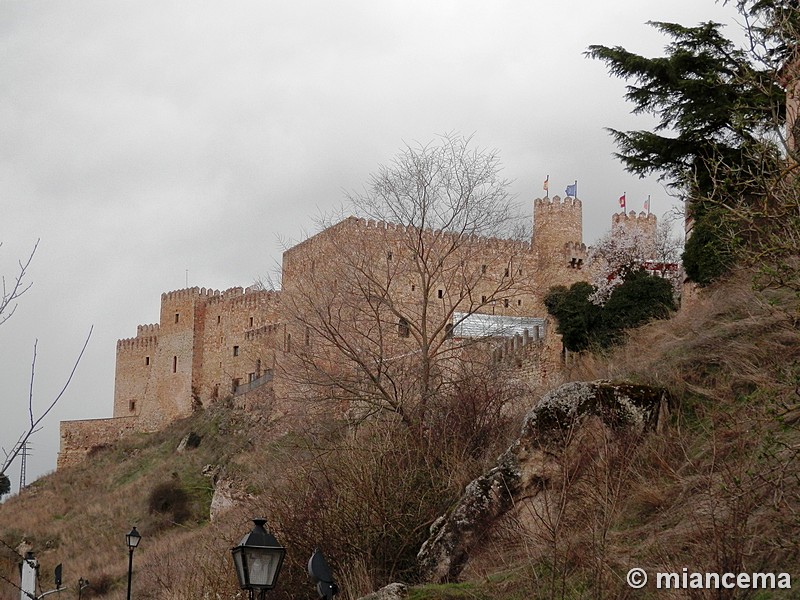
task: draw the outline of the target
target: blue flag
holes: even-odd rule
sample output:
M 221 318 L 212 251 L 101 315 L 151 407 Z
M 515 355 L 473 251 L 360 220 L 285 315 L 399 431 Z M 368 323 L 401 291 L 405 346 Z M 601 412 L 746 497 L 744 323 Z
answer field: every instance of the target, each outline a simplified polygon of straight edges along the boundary
M 577 192 L 577 183 L 569 185 L 565 188 L 565 192 L 566 196 L 571 197 L 575 197 Z

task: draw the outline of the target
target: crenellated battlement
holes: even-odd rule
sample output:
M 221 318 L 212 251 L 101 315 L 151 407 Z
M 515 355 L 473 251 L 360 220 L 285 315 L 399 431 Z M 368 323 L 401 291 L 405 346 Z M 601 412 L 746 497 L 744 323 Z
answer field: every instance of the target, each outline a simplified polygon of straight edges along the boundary
M 137 326 L 137 337 L 148 336 L 153 336 L 158 334 L 160 326 L 156 323 L 157 324 L 146 324 Z
M 161 298 L 162 302 L 167 301 L 178 301 L 193 298 L 208 298 L 221 295 L 221 291 L 208 288 L 194 287 L 180 289 L 162 293 Z
M 280 331 L 282 324 L 278 323 L 271 323 L 245 332 L 245 340 L 251 341 L 260 338 L 260 337 L 272 335 Z
M 637 214 L 634 210 L 627 213 L 623 212 L 612 214 L 612 226 L 640 223 L 643 223 L 648 225 L 657 223 L 656 215 L 652 213 L 640 212 Z
M 351 216 L 337 224 L 347 227 L 355 227 L 370 230 L 379 230 L 403 232 L 415 232 L 418 228 L 378 220 L 366 219 Z M 530 251 L 530 242 L 503 238 L 478 236 L 474 234 L 467 237 L 470 244 L 497 249 L 514 249 L 523 252 Z M 432 238 L 441 237 L 447 238 L 459 235 L 445 230 L 429 228 L 423 232 Z
M 244 294 L 234 298 L 230 299 L 231 306 L 240 307 L 254 307 L 273 302 L 276 302 L 279 298 L 279 292 L 272 290 L 255 290 L 247 288 Z
M 582 202 L 578 198 L 568 197 L 562 198 L 557 195 L 550 198 L 538 198 L 534 199 L 534 208 L 543 211 L 551 210 L 552 211 L 568 211 L 582 208 Z
M 221 305 L 226 305 L 236 307 L 258 306 L 264 304 L 278 301 L 281 292 L 274 290 L 261 290 L 250 287 L 246 288 L 238 287 L 234 287 L 228 289 L 217 295 L 208 299 L 207 305 L 210 307 L 217 307 Z
M 651 213 L 630 211 L 629 213 L 621 212 L 612 215 L 612 231 L 626 231 L 630 234 L 635 234 L 649 239 L 655 242 L 657 229 L 657 219 L 655 215 Z
M 580 242 L 567 242 L 565 245 L 565 253 L 569 255 L 587 255 L 587 247 L 584 243 Z
M 582 269 L 588 258 L 588 253 L 587 246 L 581 242 L 567 242 L 564 247 L 565 258 L 569 267 L 573 269 Z
M 244 294 L 244 289 L 241 287 L 231 287 L 221 292 L 217 291 L 217 293 L 207 298 L 207 306 L 215 306 L 230 300 L 232 298 Z
M 147 350 L 156 348 L 158 344 L 158 337 L 154 335 L 152 336 L 138 336 L 134 338 L 121 339 L 117 341 L 117 353 L 126 352 Z

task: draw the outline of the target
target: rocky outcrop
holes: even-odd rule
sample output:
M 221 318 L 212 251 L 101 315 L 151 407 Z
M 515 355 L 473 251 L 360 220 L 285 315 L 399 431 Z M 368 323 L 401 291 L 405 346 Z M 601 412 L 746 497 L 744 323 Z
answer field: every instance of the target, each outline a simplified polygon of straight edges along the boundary
M 418 564 L 423 580 L 437 582 L 456 580 L 468 560 L 472 550 L 495 521 L 509 510 L 520 497 L 535 495 L 545 489 L 561 467 L 552 449 L 558 445 L 562 447 L 590 420 L 600 421 L 605 428 L 633 433 L 642 433 L 648 430 L 660 430 L 666 420 L 668 409 L 668 397 L 664 389 L 606 381 L 567 383 L 544 397 L 525 417 L 520 436 L 498 460 L 497 465 L 467 486 L 462 497 L 451 511 L 434 522 L 429 537 L 418 554 Z
M 408 596 L 407 586 L 401 583 L 393 583 L 384 587 L 377 591 L 362 597 L 358 600 L 402 600 Z
M 202 474 L 211 480 L 214 489 L 210 505 L 209 517 L 212 522 L 222 514 L 237 506 L 241 506 L 253 498 L 243 490 L 243 486 L 240 482 L 222 475 L 223 469 L 218 465 L 206 465 L 203 469 Z

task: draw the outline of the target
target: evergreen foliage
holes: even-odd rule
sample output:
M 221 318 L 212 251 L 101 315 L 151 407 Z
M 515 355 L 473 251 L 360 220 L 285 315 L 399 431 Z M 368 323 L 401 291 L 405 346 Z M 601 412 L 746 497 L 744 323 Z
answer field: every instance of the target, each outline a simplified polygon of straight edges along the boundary
M 775 67 L 755 60 L 752 49 L 739 48 L 722 34 L 720 23 L 707 22 L 691 27 L 662 22 L 649 22 L 672 40 L 663 57 L 648 58 L 628 51 L 621 47 L 590 46 L 586 55 L 604 61 L 613 75 L 631 81 L 624 98 L 634 104 L 633 114 L 651 114 L 659 120 L 653 131 L 610 131 L 619 149 L 616 154 L 628 171 L 643 177 L 653 174 L 688 198 L 687 209 L 694 219 L 697 238 L 690 243 L 684 258 L 690 278 L 703 285 L 729 270 L 736 230 L 735 211 L 714 209 L 751 203 L 763 194 L 763 185 L 753 174 L 763 171 L 765 164 L 775 164 L 781 156 L 773 135 L 777 123 L 783 123 L 785 94 L 779 84 Z M 745 16 L 775 15 L 776 8 L 792 3 L 766 0 L 748 8 L 743 0 L 739 5 Z M 768 46 L 775 29 L 750 27 L 752 45 Z
M 574 283 L 570 288 L 558 286 L 551 289 L 544 300 L 546 308 L 558 321 L 557 332 L 562 335 L 562 343 L 566 349 L 576 352 L 594 348 L 606 348 L 621 341 L 625 330 L 637 327 L 651 320 L 667 318 L 676 308 L 671 284 L 668 280 L 649 274 L 644 268 L 630 274 L 623 283 L 615 288 L 604 305 L 598 306 L 590 300 L 596 288 L 585 282 Z
M 651 320 L 667 318 L 676 308 L 673 297 L 672 285 L 665 279 L 650 274 L 644 270 L 639 270 L 628 277 L 622 285 L 617 287 L 603 307 L 602 320 L 604 330 L 609 338 L 613 338 L 626 329 L 635 328 Z
M 562 335 L 562 342 L 566 348 L 572 351 L 581 351 L 587 349 L 592 341 L 591 332 L 598 330 L 601 320 L 600 316 L 602 309 L 590 301 L 590 297 L 594 291 L 594 287 L 585 282 L 577 282 L 569 288 L 558 286 L 551 289 L 544 299 L 544 303 L 549 313 L 558 320 L 557 332 Z

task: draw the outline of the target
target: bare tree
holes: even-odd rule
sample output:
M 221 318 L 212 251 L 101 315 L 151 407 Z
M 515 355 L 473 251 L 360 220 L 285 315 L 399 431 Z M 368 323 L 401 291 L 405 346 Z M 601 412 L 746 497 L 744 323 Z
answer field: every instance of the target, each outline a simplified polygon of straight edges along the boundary
M 63 387 L 41 414 L 36 415 L 34 411 L 34 384 L 38 339 L 34 343 L 28 397 L 28 423 L 26 427 L 10 450 L 2 449 L 4 457 L 0 463 L 0 497 L 10 491 L 10 480 L 5 473 L 17 457 L 21 453 L 32 436 L 41 429 L 42 421 L 52 410 L 64 394 L 74 375 L 92 334 L 92 327 L 89 332 L 78 356 Z M 18 261 L 18 269 L 16 273 L 9 281 L 3 275 L 2 280 L 3 293 L 0 302 L 0 324 L 5 323 L 14 313 L 17 307 L 17 300 L 30 289 L 32 282 L 26 281 L 26 276 L 34 255 L 38 247 L 38 239 L 27 259 Z
M 0 298 L 0 324 L 6 322 L 15 312 L 17 305 L 17 300 L 31 287 L 32 283 L 25 281 L 28 269 L 39 244 L 38 239 L 31 252 L 25 261 L 19 260 L 17 274 L 9 281 L 2 275 L 2 298 Z M 2 242 L 0 242 L 0 247 L 2 246 Z
M 283 287 L 293 319 L 286 332 L 287 374 L 297 382 L 296 392 L 306 397 L 336 399 L 361 410 L 358 416 L 388 411 L 414 430 L 422 431 L 435 401 L 449 393 L 464 371 L 456 366 L 469 358 L 469 348 L 476 340 L 454 334 L 470 316 L 479 313 L 510 316 L 523 311 L 522 297 L 532 304 L 525 271 L 531 253 L 529 243 L 505 237 L 517 224 L 506 180 L 501 178 L 497 152 L 470 148 L 470 138 L 446 134 L 434 143 L 405 147 L 392 162 L 373 174 L 364 190 L 347 196 L 358 217 L 346 218 L 284 254 Z
M 24 432 L 20 435 L 12 449 L 8 452 L 3 447 L 4 458 L 0 468 L 0 478 L 5 477 L 5 473 L 33 435 L 41 430 L 41 424 L 44 419 L 52 410 L 65 393 L 75 373 L 91 337 L 93 327 L 91 327 L 78 356 L 74 363 L 67 379 L 59 392 L 50 402 L 42 413 L 37 416 L 34 411 L 34 398 L 33 389 L 34 385 L 38 340 L 34 342 L 33 356 L 31 367 L 30 382 L 28 400 L 28 413 L 29 417 L 28 424 Z M 0 485 L 2 485 L 2 479 L 0 479 Z

